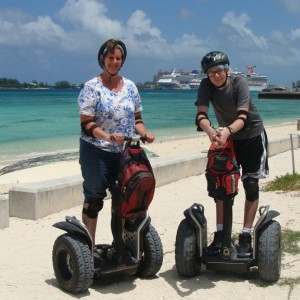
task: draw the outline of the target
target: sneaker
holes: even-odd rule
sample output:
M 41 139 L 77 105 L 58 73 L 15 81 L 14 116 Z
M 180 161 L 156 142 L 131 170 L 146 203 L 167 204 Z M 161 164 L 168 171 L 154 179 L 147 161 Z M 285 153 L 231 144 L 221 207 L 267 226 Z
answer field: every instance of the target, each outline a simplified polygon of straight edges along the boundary
M 118 253 L 117 254 L 116 249 L 112 248 L 111 250 L 107 252 L 107 258 L 116 265 L 121 266 L 136 266 L 139 262 L 139 260 L 134 258 L 129 251 L 125 251 L 124 253 Z
M 94 249 L 93 255 L 94 261 L 94 267 L 95 269 L 102 268 L 104 265 L 105 267 L 105 263 L 102 257 L 101 253 L 98 249 Z
M 242 258 L 246 258 L 251 256 L 252 251 L 252 247 L 251 243 L 252 241 L 250 233 L 241 233 L 239 236 L 239 244 L 237 247 L 237 252 L 238 250 L 237 256 Z
M 135 258 L 128 252 L 127 251 L 126 258 L 126 266 L 135 266 L 139 264 L 139 260 Z
M 222 246 L 223 231 L 222 230 L 214 233 L 214 238 L 212 243 L 207 247 L 206 251 L 208 255 L 215 255 L 219 254 Z

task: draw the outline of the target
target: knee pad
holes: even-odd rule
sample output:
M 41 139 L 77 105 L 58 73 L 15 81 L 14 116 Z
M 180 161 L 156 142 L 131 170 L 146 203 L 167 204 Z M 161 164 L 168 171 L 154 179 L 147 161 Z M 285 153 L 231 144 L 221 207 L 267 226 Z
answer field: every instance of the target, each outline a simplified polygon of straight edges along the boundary
M 83 208 L 82 213 L 87 215 L 89 218 L 93 219 L 97 218 L 98 215 L 101 210 L 102 210 L 103 206 L 103 199 L 95 198 L 94 198 L 90 200 L 88 208 Z
M 258 179 L 248 177 L 243 181 L 243 185 L 245 190 L 246 195 L 246 199 L 249 201 L 254 201 L 258 199 L 259 197 L 259 190 Z

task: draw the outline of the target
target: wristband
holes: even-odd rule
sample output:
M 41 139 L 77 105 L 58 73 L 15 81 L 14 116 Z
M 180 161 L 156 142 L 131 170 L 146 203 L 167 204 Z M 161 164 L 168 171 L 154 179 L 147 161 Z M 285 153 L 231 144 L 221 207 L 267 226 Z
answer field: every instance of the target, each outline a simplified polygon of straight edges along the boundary
M 110 135 L 110 139 L 112 142 L 116 141 L 116 138 L 112 135 Z
M 227 127 L 228 131 L 229 129 L 230 135 L 233 135 L 234 133 L 234 129 L 232 127 L 228 126 Z

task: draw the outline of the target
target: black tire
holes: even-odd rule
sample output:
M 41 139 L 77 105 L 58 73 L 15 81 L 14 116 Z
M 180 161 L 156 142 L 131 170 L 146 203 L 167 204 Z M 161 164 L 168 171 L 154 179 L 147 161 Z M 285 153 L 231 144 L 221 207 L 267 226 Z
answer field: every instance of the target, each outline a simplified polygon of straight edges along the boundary
M 150 223 L 149 228 L 146 232 L 143 237 L 143 251 L 141 261 L 137 270 L 136 274 L 140 277 L 145 278 L 154 276 L 160 269 L 162 265 L 163 259 L 163 249 L 161 241 L 159 236 L 157 232 L 154 227 Z
M 196 231 L 194 227 L 189 223 L 187 219 L 183 219 L 179 225 L 176 236 L 175 249 L 175 259 L 176 267 L 177 271 L 180 276 L 188 277 L 192 277 L 197 275 L 201 270 L 202 264 L 198 256 L 196 235 Z
M 261 229 L 258 235 L 258 270 L 260 279 L 269 282 L 274 282 L 278 280 L 280 276 L 281 270 L 281 228 L 280 224 L 276 221 L 272 220 Z
M 93 278 L 93 260 L 90 249 L 86 241 L 81 236 L 69 234 L 64 234 L 57 238 L 54 244 L 52 254 L 52 262 L 56 278 L 61 288 L 66 291 L 74 294 L 84 292 L 91 286 Z

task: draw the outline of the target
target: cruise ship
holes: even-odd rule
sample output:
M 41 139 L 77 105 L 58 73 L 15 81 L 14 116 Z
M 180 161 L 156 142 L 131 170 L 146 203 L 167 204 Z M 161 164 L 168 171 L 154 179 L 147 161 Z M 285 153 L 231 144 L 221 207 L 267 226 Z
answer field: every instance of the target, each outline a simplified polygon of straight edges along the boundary
M 229 71 L 229 75 L 232 76 L 242 76 L 246 78 L 248 82 L 249 90 L 255 92 L 259 92 L 267 88 L 269 85 L 267 78 L 268 77 L 264 75 L 260 75 L 254 72 L 253 69 L 257 66 L 247 66 L 247 73 L 243 73 L 235 70 L 234 72 L 232 69 Z
M 177 73 L 175 68 L 171 73 L 160 75 L 156 83 L 158 87 L 162 89 L 197 89 L 199 86 L 202 78 L 198 70 L 193 70 L 192 72 L 188 73 L 182 71 Z
M 189 73 L 181 71 L 177 73 L 175 68 L 171 73 L 160 74 L 156 82 L 158 88 L 165 89 L 198 89 L 202 79 L 205 77 L 202 73 L 201 75 L 198 70 L 194 70 Z M 229 76 L 242 76 L 247 79 L 250 91 L 259 92 L 267 88 L 269 85 L 267 78 L 267 76 L 257 74 L 252 70 L 257 66 L 247 66 L 247 72 L 245 73 L 236 70 L 230 69 Z

